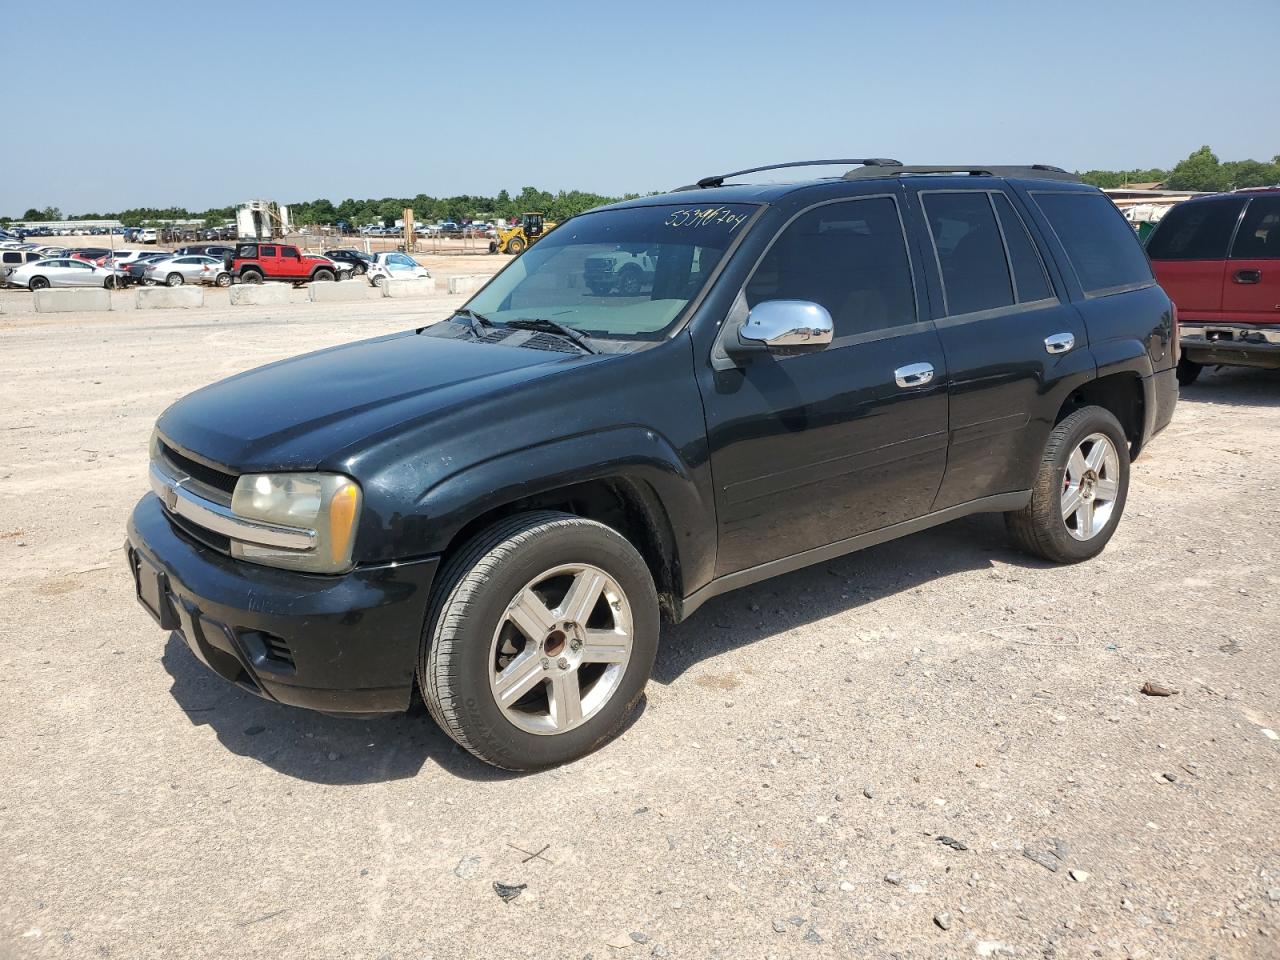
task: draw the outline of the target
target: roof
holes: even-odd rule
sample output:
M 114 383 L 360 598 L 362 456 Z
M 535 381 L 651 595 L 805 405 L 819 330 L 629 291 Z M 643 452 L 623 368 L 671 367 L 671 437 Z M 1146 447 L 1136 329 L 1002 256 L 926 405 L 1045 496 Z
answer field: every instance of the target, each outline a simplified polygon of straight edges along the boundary
M 770 165 L 701 178 L 696 184 L 678 188 L 668 193 L 639 198 L 605 206 L 597 209 L 616 209 L 674 203 L 716 204 L 721 203 L 772 203 L 787 195 L 804 189 L 841 182 L 928 176 L 939 180 L 972 182 L 974 178 L 990 178 L 1062 182 L 1082 187 L 1078 177 L 1060 168 L 1043 164 L 1013 166 L 1003 165 L 944 165 L 912 166 L 888 159 L 851 159 L 847 160 L 810 160 Z M 724 180 L 760 172 L 818 165 L 827 166 L 854 165 L 841 177 L 815 177 L 784 183 L 743 183 L 724 185 Z

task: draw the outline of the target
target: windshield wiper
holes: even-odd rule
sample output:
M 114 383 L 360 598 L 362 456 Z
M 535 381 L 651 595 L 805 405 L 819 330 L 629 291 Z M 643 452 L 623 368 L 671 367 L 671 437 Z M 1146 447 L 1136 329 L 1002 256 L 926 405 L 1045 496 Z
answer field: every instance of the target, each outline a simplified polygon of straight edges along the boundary
M 488 327 L 492 328 L 494 324 L 489 318 L 468 308 L 462 308 L 455 311 L 454 316 L 458 316 L 465 317 L 469 321 L 472 332 L 478 338 L 484 337 L 483 328 Z
M 589 354 L 594 354 L 598 352 L 586 343 L 587 335 L 561 324 L 556 321 L 544 318 L 518 318 L 513 320 L 506 321 L 504 325 L 508 327 L 546 332 L 561 336 L 569 340 Z

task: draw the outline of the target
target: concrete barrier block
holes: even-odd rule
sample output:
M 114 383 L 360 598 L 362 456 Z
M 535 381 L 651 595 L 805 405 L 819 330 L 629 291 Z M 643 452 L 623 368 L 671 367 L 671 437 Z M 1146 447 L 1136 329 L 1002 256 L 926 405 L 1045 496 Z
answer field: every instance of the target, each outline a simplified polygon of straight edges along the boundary
M 330 281 L 312 282 L 309 287 L 311 302 L 353 302 L 382 297 L 382 291 L 359 278 L 347 281 Z
M 205 292 L 202 287 L 194 285 L 184 285 L 176 287 L 157 286 L 153 287 L 139 287 L 136 293 L 136 309 L 186 309 L 203 307 L 205 302 Z
M 491 278 L 486 275 L 460 275 L 448 278 L 448 292 L 452 294 L 469 293 L 479 289 Z
M 438 290 L 434 278 L 425 278 L 421 279 L 405 279 L 401 280 L 389 279 L 383 282 L 382 289 L 384 297 L 392 298 L 405 298 L 428 297 L 441 295 L 443 291 Z
M 51 288 L 34 291 L 35 312 L 46 313 L 104 311 L 111 311 L 111 292 L 104 288 L 60 289 Z
M 240 305 L 253 306 L 286 304 L 292 302 L 293 287 L 287 284 L 275 283 L 271 284 L 236 284 L 229 288 L 230 305 Z

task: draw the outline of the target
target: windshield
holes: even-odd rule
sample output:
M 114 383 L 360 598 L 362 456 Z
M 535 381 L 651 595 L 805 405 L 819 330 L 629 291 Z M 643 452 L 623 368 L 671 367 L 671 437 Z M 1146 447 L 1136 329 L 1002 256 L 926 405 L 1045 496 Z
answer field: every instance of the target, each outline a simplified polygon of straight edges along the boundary
M 466 305 L 497 324 L 519 319 L 547 319 L 595 336 L 658 340 L 698 292 L 756 207 L 748 204 L 721 204 L 702 207 L 673 205 L 628 208 L 585 214 L 547 233 Z

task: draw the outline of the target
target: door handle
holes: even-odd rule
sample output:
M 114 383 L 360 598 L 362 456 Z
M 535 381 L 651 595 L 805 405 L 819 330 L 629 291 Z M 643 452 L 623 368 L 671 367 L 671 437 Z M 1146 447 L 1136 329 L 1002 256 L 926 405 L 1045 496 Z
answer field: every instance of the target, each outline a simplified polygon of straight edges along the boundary
M 1233 276 L 1233 282 L 1240 284 L 1258 284 L 1261 280 L 1261 269 L 1245 269 L 1236 271 Z
M 934 376 L 934 369 L 932 365 L 926 362 L 908 364 L 893 371 L 897 385 L 902 388 L 908 388 L 922 386 L 931 382 Z
M 1062 354 L 1070 351 L 1074 347 L 1075 339 L 1073 333 L 1057 333 L 1045 338 L 1044 343 L 1046 351 L 1050 354 Z

